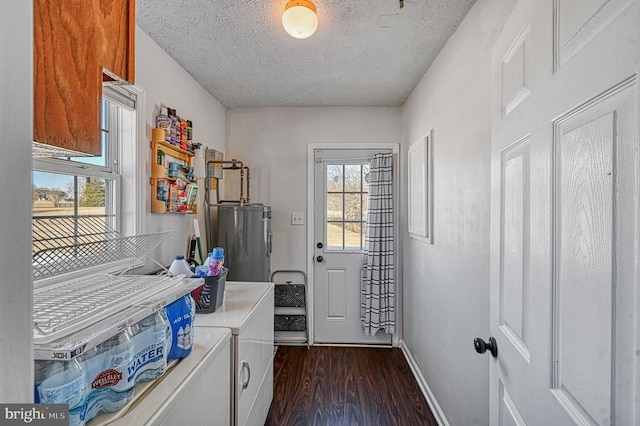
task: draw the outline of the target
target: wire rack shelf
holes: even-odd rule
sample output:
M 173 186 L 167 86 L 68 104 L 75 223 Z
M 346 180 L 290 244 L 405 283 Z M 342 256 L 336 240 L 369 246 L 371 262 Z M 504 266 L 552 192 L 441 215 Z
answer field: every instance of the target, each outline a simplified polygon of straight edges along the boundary
M 181 277 L 124 275 L 95 274 L 34 290 L 34 349 L 35 359 L 48 359 L 69 360 L 141 320 L 152 313 L 159 310 L 204 284 L 204 280 L 200 278 L 191 279 Z
M 205 280 L 163 275 L 130 275 L 87 272 L 81 276 L 65 277 L 34 288 L 33 305 L 33 335 L 35 360 L 69 360 L 120 332 L 154 312 L 163 308 L 203 284 Z M 144 257 L 171 235 L 173 231 L 124 237 L 109 225 L 112 218 L 107 215 L 82 216 L 39 216 L 33 218 L 32 234 L 33 240 L 33 256 L 32 263 L 34 280 L 39 280 L 71 272 L 120 261 L 130 262 L 131 266 Z
M 125 237 L 108 225 L 109 216 L 56 216 L 34 217 L 32 229 L 33 251 L 32 263 L 34 280 L 37 280 L 98 265 L 102 265 L 118 261 L 129 260 L 132 264 L 145 256 L 172 234 L 172 231 Z

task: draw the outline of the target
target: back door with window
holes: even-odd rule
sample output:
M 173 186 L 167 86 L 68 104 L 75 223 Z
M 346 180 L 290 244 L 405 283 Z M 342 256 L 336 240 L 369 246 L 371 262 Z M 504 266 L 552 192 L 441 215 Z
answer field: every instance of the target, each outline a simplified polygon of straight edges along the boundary
M 391 335 L 380 333 L 373 337 L 364 335 L 360 321 L 361 287 L 361 278 L 363 271 L 368 193 L 368 179 L 370 157 L 381 150 L 343 150 L 315 150 L 314 191 L 315 198 L 314 227 L 314 323 L 315 343 L 360 344 L 391 344 Z

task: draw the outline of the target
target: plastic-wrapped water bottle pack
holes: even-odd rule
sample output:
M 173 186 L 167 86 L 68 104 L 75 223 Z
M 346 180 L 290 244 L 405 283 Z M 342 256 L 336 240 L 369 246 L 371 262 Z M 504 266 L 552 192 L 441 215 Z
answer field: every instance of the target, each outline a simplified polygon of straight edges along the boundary
M 45 403 L 69 403 L 69 424 L 82 426 L 101 412 L 113 412 L 122 409 L 133 397 L 135 383 L 157 379 L 163 375 L 170 360 L 185 357 L 191 352 L 193 341 L 193 329 L 192 322 L 195 316 L 195 308 L 191 295 L 186 295 L 166 307 L 154 313 L 102 343 L 69 361 L 35 361 L 35 374 L 36 402 Z

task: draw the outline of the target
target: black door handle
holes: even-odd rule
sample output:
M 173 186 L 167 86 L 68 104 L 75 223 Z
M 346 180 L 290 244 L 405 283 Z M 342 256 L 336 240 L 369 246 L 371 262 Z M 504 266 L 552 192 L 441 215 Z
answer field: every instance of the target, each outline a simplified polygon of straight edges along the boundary
M 488 350 L 494 358 L 497 358 L 498 352 L 497 343 L 494 337 L 490 337 L 489 342 L 485 342 L 482 338 L 474 338 L 474 346 L 477 353 L 482 354 Z
M 323 262 L 324 258 L 321 256 L 317 256 L 316 260 L 320 263 Z
M 317 244 L 317 248 L 320 249 L 324 248 L 323 247 L 323 243 L 322 242 L 318 242 Z

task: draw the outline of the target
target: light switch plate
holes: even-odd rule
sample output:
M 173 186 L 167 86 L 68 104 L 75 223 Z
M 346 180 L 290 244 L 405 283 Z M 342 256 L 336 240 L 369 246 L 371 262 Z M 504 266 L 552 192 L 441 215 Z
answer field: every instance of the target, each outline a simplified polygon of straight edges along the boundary
M 291 215 L 291 224 L 294 225 L 304 225 L 304 221 L 303 214 L 302 212 L 292 212 Z

